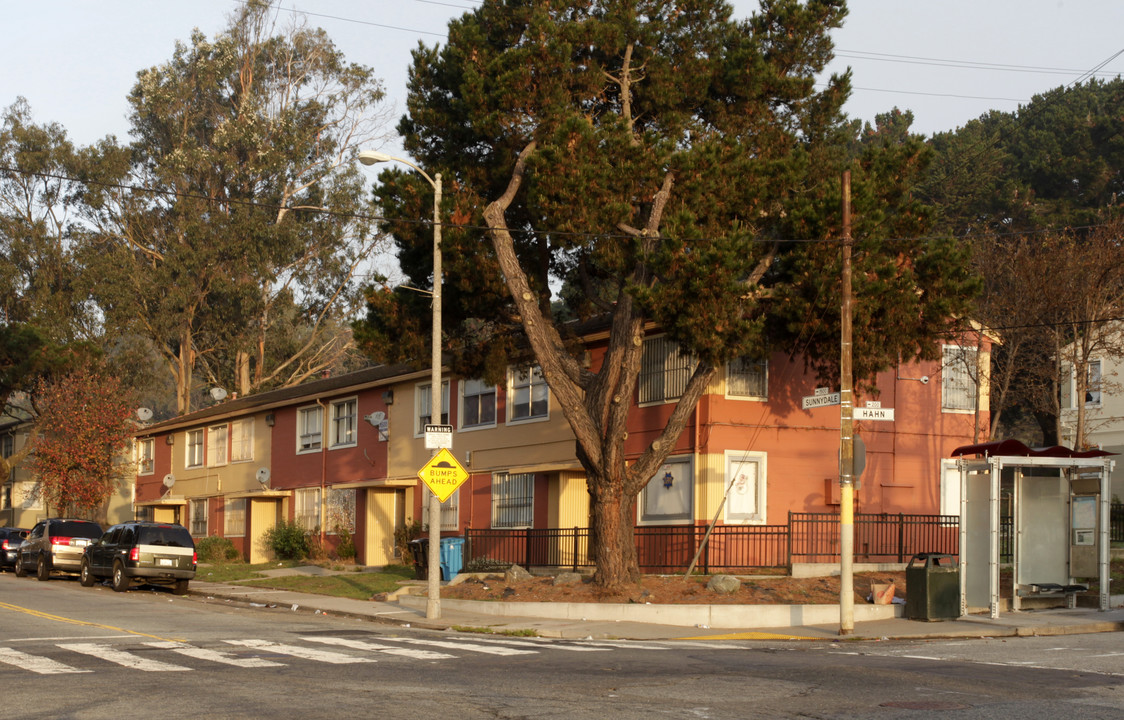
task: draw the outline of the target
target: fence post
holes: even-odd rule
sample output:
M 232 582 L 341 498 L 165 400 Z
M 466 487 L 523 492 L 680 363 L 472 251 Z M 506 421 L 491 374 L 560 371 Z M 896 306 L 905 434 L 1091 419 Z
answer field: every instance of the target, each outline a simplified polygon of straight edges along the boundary
M 899 512 L 898 535 L 898 562 L 900 563 L 904 562 L 904 513 Z
M 532 540 L 530 528 L 524 530 L 525 535 L 524 552 L 524 561 L 522 565 L 525 569 L 529 570 L 530 568 L 531 546 Z
M 573 562 L 573 572 L 577 572 L 578 568 L 579 538 L 579 529 L 575 526 L 573 529 L 573 556 L 572 554 Z
M 793 547 L 794 543 L 793 522 L 793 511 L 789 510 L 788 513 L 788 535 L 787 562 L 790 574 L 791 574 L 793 563 Z

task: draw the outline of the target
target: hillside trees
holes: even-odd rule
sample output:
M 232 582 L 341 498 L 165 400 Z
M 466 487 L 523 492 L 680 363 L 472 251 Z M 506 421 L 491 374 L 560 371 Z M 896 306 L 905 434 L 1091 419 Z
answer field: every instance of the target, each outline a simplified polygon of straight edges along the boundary
M 345 319 L 357 298 L 355 272 L 378 239 L 364 213 L 363 189 L 352 159 L 357 147 L 380 139 L 382 87 L 369 68 L 347 63 L 323 31 L 296 25 L 275 34 L 267 4 L 252 1 L 237 11 L 228 29 L 211 41 L 196 31 L 189 44 L 178 44 L 170 61 L 140 72 L 132 94 L 132 160 L 115 171 L 146 190 L 91 183 L 88 196 L 93 271 L 105 280 L 94 289 L 108 321 L 117 331 L 138 334 L 152 343 L 174 379 L 179 413 L 189 411 L 196 374 L 244 394 L 266 387 L 295 384 L 339 363 L 353 345 Z
M 576 454 L 586 472 L 594 534 L 598 539 L 596 583 L 615 588 L 638 576 L 632 530 L 635 498 L 666 459 L 707 385 L 725 362 L 742 356 L 760 358 L 776 346 L 801 350 L 829 375 L 839 343 L 831 318 L 805 332 L 808 316 L 838 303 L 838 244 L 812 241 L 839 237 L 839 175 L 845 167 L 855 172 L 856 237 L 863 238 L 855 275 L 872 281 L 868 327 L 873 333 L 893 322 L 895 331 L 872 336 L 856 351 L 868 372 L 913 355 L 969 294 L 970 283 L 946 243 L 898 243 L 896 234 L 924 228 L 928 214 L 905 192 L 926 160 L 923 146 L 908 133 L 908 118 L 888 118 L 882 127 L 865 129 L 845 121 L 840 109 L 848 93 L 849 77 L 835 76 L 818 92 L 812 80 L 832 56 L 829 33 L 846 15 L 843 2 L 770 0 L 748 21 L 732 21 L 728 4 L 711 0 L 632 3 L 588 0 L 563 6 L 537 1 L 513 3 L 489 2 L 450 24 L 448 46 L 415 50 L 407 115 L 400 124 L 406 148 L 422 167 L 451 179 L 443 238 L 446 274 L 446 345 L 457 372 L 499 381 L 508 363 L 537 364 L 577 438 Z M 637 393 L 646 335 L 655 326 L 691 360 L 688 379 L 659 398 L 672 404 L 665 427 L 641 453 L 626 453 L 626 427 Z M 387 342 L 423 325 L 428 303 L 399 290 L 371 292 L 367 322 L 357 330 L 366 350 L 382 361 L 419 350 Z M 393 168 L 383 172 L 378 196 L 387 217 L 422 218 L 432 197 L 419 177 Z M 552 313 L 551 282 L 564 283 L 565 316 L 599 317 L 609 324 L 607 347 L 600 366 L 589 367 L 582 348 Z M 395 224 L 400 260 L 414 288 L 432 283 L 426 226 Z

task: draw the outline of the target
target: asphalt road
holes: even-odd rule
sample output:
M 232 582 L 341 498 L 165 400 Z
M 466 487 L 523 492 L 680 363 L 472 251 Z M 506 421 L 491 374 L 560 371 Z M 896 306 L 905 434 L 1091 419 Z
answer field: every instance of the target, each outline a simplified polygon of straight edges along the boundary
M 921 718 L 937 713 L 948 718 L 1118 718 L 1124 716 L 1124 655 L 1118 634 L 991 640 L 909 642 L 567 641 L 437 632 L 294 612 L 286 608 L 245 608 L 141 589 L 118 595 L 104 586 L 85 590 L 74 580 L 39 581 L 0 574 L 0 712 L 11 718 L 360 718 L 756 718 Z

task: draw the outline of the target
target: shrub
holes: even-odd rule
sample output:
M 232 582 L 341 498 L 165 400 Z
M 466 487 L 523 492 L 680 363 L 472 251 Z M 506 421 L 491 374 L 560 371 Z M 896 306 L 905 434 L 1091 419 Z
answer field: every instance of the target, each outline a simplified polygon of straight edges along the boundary
M 409 542 L 422 536 L 422 526 L 420 521 L 415 520 L 412 522 L 396 529 L 394 535 L 395 541 L 395 545 L 402 563 L 407 566 L 415 565 L 415 559 L 412 551 L 413 547 Z
M 302 559 L 309 555 L 310 549 L 309 541 L 304 529 L 294 522 L 280 521 L 266 532 L 264 538 L 265 544 L 279 559 L 290 560 Z
M 357 553 L 352 534 L 347 528 L 341 527 L 336 528 L 338 540 L 336 551 L 337 556 L 342 560 L 352 560 L 356 557 Z
M 199 562 L 218 563 L 239 559 L 239 553 L 232 542 L 226 538 L 214 536 L 210 536 L 197 541 L 195 546 Z

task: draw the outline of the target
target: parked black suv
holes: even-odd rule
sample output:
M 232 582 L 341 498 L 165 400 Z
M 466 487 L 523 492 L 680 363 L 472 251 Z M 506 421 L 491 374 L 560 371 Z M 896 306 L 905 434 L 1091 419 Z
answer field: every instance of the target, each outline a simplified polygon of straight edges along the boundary
M 127 590 L 134 579 L 144 583 L 171 585 L 175 594 L 186 594 L 189 581 L 195 576 L 197 558 L 192 537 L 186 528 L 177 524 L 133 521 L 113 526 L 86 548 L 81 563 L 80 577 L 82 586 L 93 586 L 99 578 L 111 578 L 113 590 L 120 592 Z
M 5 527 L 0 529 L 0 570 L 7 567 L 14 568 L 15 564 L 17 548 L 28 534 L 28 530 L 25 529 Z
M 85 546 L 101 535 L 101 527 L 95 522 L 77 519 L 50 518 L 40 521 L 33 527 L 18 549 L 14 570 L 17 577 L 23 577 L 32 569 L 40 581 L 48 580 L 52 572 L 79 573 Z

